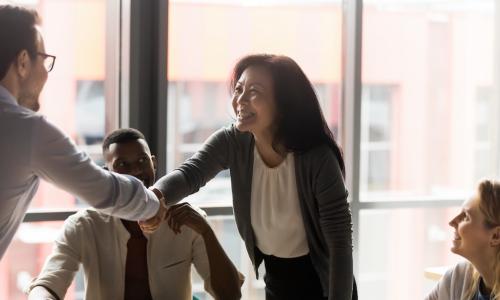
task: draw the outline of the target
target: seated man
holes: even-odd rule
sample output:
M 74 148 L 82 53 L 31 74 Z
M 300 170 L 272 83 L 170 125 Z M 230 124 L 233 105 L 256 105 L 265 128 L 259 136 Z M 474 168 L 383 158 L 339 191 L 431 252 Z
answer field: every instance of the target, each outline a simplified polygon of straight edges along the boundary
M 84 299 L 191 299 L 191 263 L 205 281 L 205 290 L 217 299 L 236 299 L 241 297 L 239 273 L 229 259 L 218 242 L 214 233 L 204 217 L 186 202 L 169 208 L 165 222 L 152 234 L 143 234 L 138 223 L 108 216 L 91 209 L 83 210 L 69 217 L 65 222 L 63 231 L 56 241 L 53 252 L 48 258 L 39 276 L 35 278 L 29 288 L 29 299 L 64 299 L 65 294 L 81 264 L 83 265 L 86 287 Z M 103 143 L 103 152 L 107 169 L 119 173 L 132 175 L 139 179 L 148 187 L 155 182 L 156 159 L 151 154 L 147 143 L 143 135 L 135 129 L 121 129 L 113 132 L 106 137 Z

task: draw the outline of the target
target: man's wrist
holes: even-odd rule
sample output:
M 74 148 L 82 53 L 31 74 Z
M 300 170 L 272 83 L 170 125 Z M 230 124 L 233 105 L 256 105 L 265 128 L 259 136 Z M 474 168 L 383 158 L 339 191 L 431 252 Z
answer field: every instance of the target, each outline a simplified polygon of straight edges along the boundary
M 159 201 L 162 201 L 162 198 L 164 202 L 164 197 L 162 192 L 156 188 L 152 187 L 148 188 L 156 195 Z

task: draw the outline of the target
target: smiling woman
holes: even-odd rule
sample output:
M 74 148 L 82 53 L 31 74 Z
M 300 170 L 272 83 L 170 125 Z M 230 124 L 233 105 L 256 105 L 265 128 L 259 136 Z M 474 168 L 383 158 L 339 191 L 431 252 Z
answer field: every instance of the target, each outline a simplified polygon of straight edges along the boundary
M 476 194 L 464 203 L 462 211 L 448 223 L 455 229 L 451 251 L 466 258 L 469 262 L 461 263 L 449 270 L 427 298 L 428 300 L 469 299 L 485 300 L 490 299 L 495 300 L 500 298 L 500 181 L 483 180 L 479 184 Z
M 256 272 L 263 262 L 266 268 L 265 283 L 266 299 L 357 299 L 356 289 L 353 285 L 351 218 L 344 179 L 344 163 L 340 148 L 328 127 L 312 84 L 297 63 L 289 57 L 278 55 L 257 54 L 244 57 L 238 61 L 233 69 L 230 86 L 233 95 L 232 104 L 236 118 L 235 123 L 212 134 L 198 152 L 172 172 L 161 178 L 154 186 L 163 193 L 168 204 L 173 204 L 196 192 L 222 170 L 230 169 L 235 220 Z
M 237 118 L 236 123 L 237 128 L 242 131 L 249 131 L 255 134 L 265 134 L 265 130 L 273 127 L 273 123 L 276 113 L 277 115 L 274 99 L 273 81 L 271 75 L 268 70 L 262 67 L 255 66 L 251 66 L 243 72 L 235 86 L 232 101 L 232 105 Z

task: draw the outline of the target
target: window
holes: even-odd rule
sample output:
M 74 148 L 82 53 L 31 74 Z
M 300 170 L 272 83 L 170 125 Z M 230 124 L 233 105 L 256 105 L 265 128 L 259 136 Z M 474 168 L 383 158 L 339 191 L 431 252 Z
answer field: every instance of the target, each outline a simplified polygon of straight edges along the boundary
M 213 132 L 232 123 L 234 116 L 231 108 L 228 81 L 233 66 L 239 58 L 252 53 L 283 53 L 292 57 L 301 65 L 312 80 L 322 104 L 326 119 L 334 132 L 338 132 L 339 120 L 339 111 L 340 45 L 341 7 L 336 1 L 296 1 L 291 4 L 281 1 L 272 1 L 264 5 L 256 1 L 244 1 L 227 3 L 223 1 L 177 1 L 169 1 L 169 23 L 168 92 L 168 158 L 167 165 L 170 170 L 190 157 Z M 231 196 L 228 172 L 222 172 L 198 193 L 190 197 L 190 201 L 206 204 L 210 202 L 231 206 Z M 304 52 L 302 49 L 305 42 L 315 46 Z M 302 24 L 309 24 L 306 29 Z M 277 24 L 276 19 L 282 20 Z
M 102 142 L 105 135 L 105 117 L 104 80 L 77 80 L 77 92 L 75 108 L 76 112 L 76 130 L 78 133 L 78 144 L 85 145 L 88 149 L 92 146 L 99 146 Z M 101 147 L 93 147 L 89 153 L 97 156 L 93 159 L 102 163 Z
M 57 56 L 56 64 L 49 76 L 41 96 L 41 107 L 40 112 L 45 115 L 75 141 L 78 146 L 98 161 L 100 160 L 100 147 L 105 131 L 105 69 L 106 59 L 105 55 L 106 11 L 106 0 L 74 1 L 38 0 L 33 2 L 32 7 L 38 11 L 42 19 L 42 31 L 47 52 Z M 31 208 L 74 208 L 76 201 L 73 196 L 53 186 L 42 181 L 39 190 L 32 203 Z
M 478 93 L 477 86 L 494 86 L 495 55 L 494 40 L 498 33 L 495 29 L 494 1 L 482 1 L 478 2 L 463 0 L 445 4 L 441 1 L 386 1 L 382 2 L 368 1 L 364 4 L 363 35 L 363 59 L 362 82 L 365 96 L 374 85 L 388 84 L 398 87 L 391 100 L 392 122 L 390 133 L 392 147 L 390 157 L 392 181 L 387 196 L 415 198 L 441 197 L 445 195 L 461 195 L 473 189 L 476 181 L 474 140 L 477 121 L 475 112 L 480 105 L 478 101 L 488 101 L 484 91 Z M 364 96 L 362 106 L 371 107 L 370 102 Z M 374 112 L 382 120 L 385 112 Z M 499 166 L 498 156 L 490 164 Z M 370 164 L 365 158 L 361 164 Z M 498 174 L 498 166 L 494 172 L 489 175 Z M 371 178 L 365 176 L 364 183 Z M 365 200 L 371 200 L 368 193 Z M 484 120 L 490 116 L 483 116 Z
M 474 140 L 475 154 L 475 169 L 474 176 L 477 181 L 482 177 L 487 176 L 495 176 L 498 166 L 494 162 L 498 160 L 498 156 L 495 152 L 495 143 L 498 143 L 498 138 L 495 138 L 495 135 L 498 131 L 498 124 L 494 122 L 498 115 L 495 110 L 493 98 L 493 92 L 491 87 L 479 87 L 477 90 L 477 100 L 475 111 L 475 123 L 476 123 Z
M 227 1 L 205 0 L 173 0 L 169 2 L 168 47 L 168 123 L 167 146 L 168 152 L 167 169 L 173 169 L 199 149 L 207 137 L 221 127 L 230 125 L 235 117 L 231 107 L 228 81 L 232 68 L 239 58 L 249 54 L 261 53 L 284 54 L 296 60 L 311 80 L 319 97 L 328 124 L 334 133 L 339 132 L 340 116 L 341 38 L 341 20 L 342 9 L 340 1 L 263 1 L 247 0 Z M 222 235 L 222 244 L 227 238 L 240 240 L 230 244 L 225 249 L 247 279 L 242 291 L 245 299 L 263 299 L 263 282 L 255 279 L 245 248 L 241 246 L 241 239 L 234 227 L 230 235 Z M 232 197 L 228 171 L 221 173 L 197 193 L 186 200 L 203 206 L 210 205 L 231 206 Z M 232 221 L 224 221 L 224 228 L 229 225 Z
M 498 122 L 498 95 L 494 92 L 499 86 L 495 66 L 500 58 L 494 42 L 499 34 L 495 10 L 496 1 L 397 1 L 367 1 L 363 2 L 361 133 L 360 182 L 360 198 L 354 209 L 358 247 L 358 283 L 360 299 L 422 299 L 436 283 L 424 278 L 424 270 L 429 267 L 450 265 L 460 258 L 449 251 L 452 229 L 446 224 L 458 210 L 458 206 L 474 191 L 477 179 L 483 176 L 498 177 L 500 173 L 499 165 Z
M 363 88 L 362 101 L 362 111 L 361 115 L 362 123 L 362 136 L 361 153 L 363 161 L 368 163 L 361 166 L 362 185 L 361 189 L 364 192 L 369 191 L 386 190 L 390 188 L 391 162 L 391 131 L 393 127 L 393 118 L 392 113 L 393 109 L 392 102 L 392 88 L 389 86 L 367 86 Z
M 361 238 L 359 252 L 360 273 L 357 279 L 360 299 L 423 299 L 428 291 L 437 283 L 424 279 L 424 270 L 431 266 L 451 265 L 459 261 L 459 256 L 448 255 L 452 236 L 452 232 L 447 224 L 448 220 L 454 216 L 459 209 L 457 206 L 450 208 L 371 209 L 362 210 L 360 214 L 360 234 Z
M 15 237 L 0 263 L 0 299 L 27 299 L 23 291 L 30 283 L 33 277 L 38 275 L 45 261 L 45 259 L 52 251 L 53 242 L 64 222 L 58 221 L 57 222 L 23 223 L 18 230 Z M 68 290 L 66 299 L 84 299 L 75 296 L 79 293 L 75 288 L 75 283 Z

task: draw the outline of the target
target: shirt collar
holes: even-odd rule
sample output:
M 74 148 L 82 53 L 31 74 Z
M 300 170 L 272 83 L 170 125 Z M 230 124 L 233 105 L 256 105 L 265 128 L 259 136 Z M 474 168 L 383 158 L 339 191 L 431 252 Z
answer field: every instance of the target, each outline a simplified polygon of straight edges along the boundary
M 2 102 L 14 105 L 18 105 L 17 101 L 11 93 L 4 87 L 0 84 L 0 103 Z

